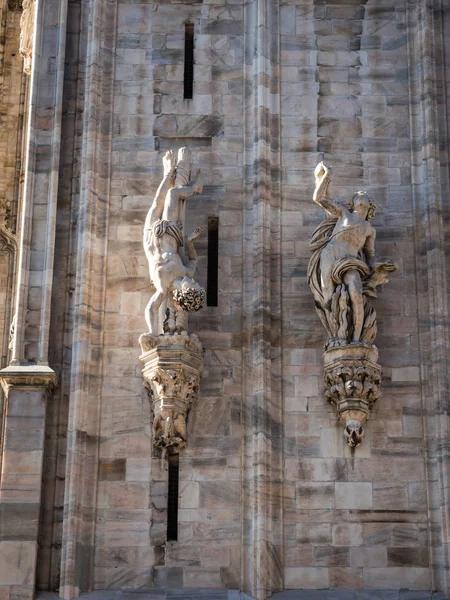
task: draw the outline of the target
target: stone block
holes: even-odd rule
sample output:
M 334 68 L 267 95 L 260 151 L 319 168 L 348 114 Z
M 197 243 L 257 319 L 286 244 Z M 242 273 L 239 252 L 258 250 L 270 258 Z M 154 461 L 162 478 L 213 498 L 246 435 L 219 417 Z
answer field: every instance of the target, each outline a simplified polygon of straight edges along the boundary
M 345 567 L 329 567 L 329 580 L 331 588 L 345 590 L 355 590 L 362 589 L 363 585 L 362 573 L 363 573 L 362 569 Z
M 37 543 L 32 541 L 0 541 L 0 580 L 3 585 L 29 585 L 33 587 L 36 562 Z
M 355 523 L 341 523 L 333 526 L 332 531 L 332 542 L 333 546 L 360 546 L 363 544 L 362 529 L 362 525 Z
M 395 482 L 387 482 L 373 482 L 373 508 L 377 510 L 384 509 L 388 510 L 403 509 L 408 505 L 408 497 L 406 484 Z
M 33 450 L 31 451 L 19 451 L 5 452 L 3 463 L 3 472 L 7 472 L 13 474 L 40 474 L 42 471 L 42 451 L 38 450 Z
M 372 508 L 372 484 L 367 482 L 336 482 L 335 486 L 336 508 L 343 509 L 359 509 L 366 510 Z
M 334 490 L 334 484 L 328 483 L 310 482 L 312 483 L 299 483 L 296 487 L 296 497 L 297 507 L 301 509 L 308 508 L 313 509 L 334 508 L 335 495 Z
M 299 523 L 296 527 L 296 542 L 299 544 L 310 544 L 313 546 L 329 545 L 331 542 L 331 525 L 328 523 L 322 523 L 311 525 L 304 523 Z
M 126 459 L 125 478 L 128 481 L 140 482 L 138 481 L 146 482 L 150 481 L 151 473 L 151 463 L 150 459 L 144 458 L 136 458 L 130 457 Z
M 122 458 L 120 459 L 115 459 L 111 460 L 105 459 L 100 459 L 99 464 L 99 481 L 120 481 L 125 479 L 125 473 L 126 459 Z
M 22 503 L 12 502 L 14 503 L 0 502 L 0 540 L 21 541 L 33 541 L 37 540 L 38 529 L 39 511 L 40 505 L 37 503 Z
M 387 567 L 387 548 L 382 546 L 364 546 L 366 547 L 350 548 L 350 563 L 351 567 Z
M 313 555 L 314 561 L 314 565 L 319 567 L 342 566 L 349 566 L 350 560 L 350 553 L 349 548 L 344 548 L 328 546 L 324 546 L 315 548 L 314 547 Z
M 386 567 L 384 568 L 365 568 L 363 571 L 363 580 L 365 589 L 394 589 L 403 588 L 415 590 L 430 590 L 430 571 L 426 568 L 412 567 Z
M 284 580 L 285 590 L 293 589 L 297 590 L 302 589 L 325 589 L 329 587 L 329 572 L 328 568 L 307 567 L 288 567 L 284 569 Z
M 388 567 L 408 567 L 412 568 L 419 567 L 429 567 L 429 552 L 428 548 L 409 548 L 401 547 L 399 548 L 391 547 L 387 549 L 388 555 Z

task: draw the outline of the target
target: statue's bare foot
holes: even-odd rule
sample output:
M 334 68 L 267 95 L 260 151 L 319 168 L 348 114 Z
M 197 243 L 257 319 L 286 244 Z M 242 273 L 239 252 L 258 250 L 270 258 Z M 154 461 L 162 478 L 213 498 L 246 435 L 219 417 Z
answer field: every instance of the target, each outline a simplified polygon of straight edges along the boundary
M 193 232 L 189 235 L 188 240 L 189 241 L 193 241 L 199 237 L 202 232 L 203 231 L 201 227 L 196 227 Z
M 163 158 L 164 177 L 165 176 L 170 175 L 174 173 L 175 171 L 175 167 L 176 165 L 174 152 L 172 150 L 168 150 L 165 154 Z

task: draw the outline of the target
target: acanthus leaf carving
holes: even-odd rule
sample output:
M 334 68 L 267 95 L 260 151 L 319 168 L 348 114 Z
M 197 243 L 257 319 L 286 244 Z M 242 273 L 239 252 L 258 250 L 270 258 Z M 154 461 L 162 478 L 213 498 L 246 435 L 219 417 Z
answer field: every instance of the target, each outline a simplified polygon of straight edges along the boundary
M 152 336 L 146 333 L 141 339 L 141 346 L 144 352 L 140 359 L 143 365 L 144 384 L 149 392 L 153 408 L 153 443 L 156 448 L 175 448 L 179 450 L 185 447 L 187 442 L 186 420 L 189 410 L 198 397 L 200 384 L 200 376 L 203 368 L 202 351 L 201 344 L 193 334 Z

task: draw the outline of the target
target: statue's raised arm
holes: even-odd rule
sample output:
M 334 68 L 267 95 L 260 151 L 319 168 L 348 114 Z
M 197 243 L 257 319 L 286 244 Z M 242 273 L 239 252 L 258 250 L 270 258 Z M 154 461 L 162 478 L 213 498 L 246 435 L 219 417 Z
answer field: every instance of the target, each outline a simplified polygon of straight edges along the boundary
M 332 173 L 333 169 L 325 164 L 324 162 L 320 162 L 317 166 L 314 172 L 315 176 L 316 185 L 313 196 L 314 202 L 326 210 L 329 215 L 332 216 L 339 217 L 345 208 L 329 196 L 329 188 L 331 181 Z

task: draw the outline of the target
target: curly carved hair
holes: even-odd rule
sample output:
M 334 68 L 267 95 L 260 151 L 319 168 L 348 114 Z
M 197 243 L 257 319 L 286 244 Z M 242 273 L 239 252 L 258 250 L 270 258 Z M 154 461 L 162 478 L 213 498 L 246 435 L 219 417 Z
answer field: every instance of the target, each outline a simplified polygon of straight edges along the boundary
M 187 312 L 198 311 L 204 306 L 206 298 L 206 292 L 200 285 L 191 278 L 184 278 L 180 286 L 177 286 L 172 292 L 175 303 L 183 310 Z
M 370 220 L 374 218 L 376 213 L 376 205 L 373 200 L 367 192 L 363 191 L 359 191 L 354 193 L 349 200 L 345 202 L 345 206 L 349 209 L 350 213 L 354 211 L 354 207 L 355 201 L 358 197 L 366 197 L 369 203 L 369 207 L 366 219 Z

